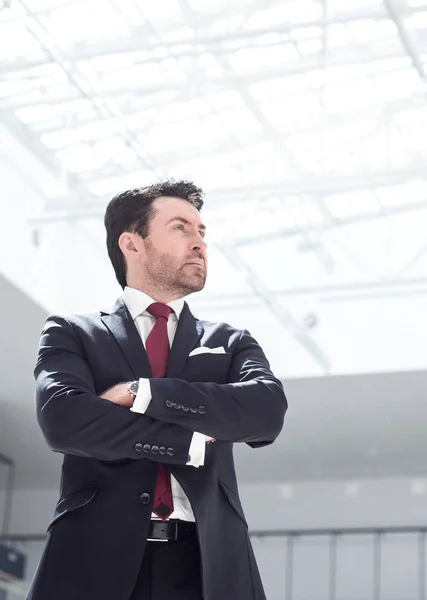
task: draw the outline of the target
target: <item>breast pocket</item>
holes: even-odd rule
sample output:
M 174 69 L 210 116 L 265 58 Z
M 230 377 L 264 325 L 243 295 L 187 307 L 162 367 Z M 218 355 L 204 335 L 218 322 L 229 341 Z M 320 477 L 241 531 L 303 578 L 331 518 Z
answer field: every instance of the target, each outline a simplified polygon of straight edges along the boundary
M 189 357 L 184 372 L 184 378 L 189 381 L 200 382 L 204 382 L 227 383 L 231 362 L 231 354 L 217 354 L 205 353 L 192 356 Z

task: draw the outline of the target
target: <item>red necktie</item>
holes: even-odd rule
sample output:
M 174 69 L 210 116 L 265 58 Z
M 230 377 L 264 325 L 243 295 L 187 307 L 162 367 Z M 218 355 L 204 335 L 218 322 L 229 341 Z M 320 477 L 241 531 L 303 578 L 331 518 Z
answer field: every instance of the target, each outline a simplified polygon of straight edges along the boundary
M 150 305 L 147 310 L 150 314 L 156 318 L 156 322 L 146 341 L 146 349 L 153 376 L 154 377 L 164 377 L 166 373 L 169 350 L 170 350 L 167 329 L 167 324 L 168 318 L 172 310 L 169 306 L 157 302 Z M 153 505 L 153 512 L 164 521 L 172 514 L 174 510 L 170 474 L 164 465 L 160 464 L 156 481 L 155 494 Z

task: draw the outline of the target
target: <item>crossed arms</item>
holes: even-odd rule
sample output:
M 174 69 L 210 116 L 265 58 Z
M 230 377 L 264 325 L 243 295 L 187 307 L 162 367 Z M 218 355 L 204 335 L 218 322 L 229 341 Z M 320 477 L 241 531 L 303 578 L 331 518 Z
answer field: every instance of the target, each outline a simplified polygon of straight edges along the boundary
M 144 415 L 133 412 L 126 407 L 108 401 L 96 393 L 93 377 L 82 346 L 72 325 L 63 317 L 51 315 L 47 320 L 41 336 L 38 358 L 34 373 L 36 378 L 36 406 L 38 422 L 49 445 L 55 451 L 107 460 L 126 458 L 138 459 L 145 458 L 169 464 L 185 465 L 194 430 L 222 442 L 245 442 L 254 447 L 270 444 L 280 434 L 287 405 L 281 382 L 273 376 L 262 350 L 248 332 L 242 331 L 234 346 L 229 378 L 230 383 L 222 384 L 204 382 L 194 383 L 172 378 L 150 379 L 152 399 Z M 135 448 L 142 443 L 173 448 L 173 454 L 146 456 Z M 184 400 L 190 406 L 205 407 L 202 412 L 173 410 L 173 404 Z

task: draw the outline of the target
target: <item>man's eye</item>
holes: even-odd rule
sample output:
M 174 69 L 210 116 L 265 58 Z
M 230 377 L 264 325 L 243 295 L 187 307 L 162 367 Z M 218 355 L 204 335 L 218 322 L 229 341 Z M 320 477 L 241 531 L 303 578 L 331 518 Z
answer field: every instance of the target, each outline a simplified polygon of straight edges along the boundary
M 184 225 L 182 224 L 178 224 L 180 225 L 176 225 L 175 228 L 175 229 L 184 230 Z

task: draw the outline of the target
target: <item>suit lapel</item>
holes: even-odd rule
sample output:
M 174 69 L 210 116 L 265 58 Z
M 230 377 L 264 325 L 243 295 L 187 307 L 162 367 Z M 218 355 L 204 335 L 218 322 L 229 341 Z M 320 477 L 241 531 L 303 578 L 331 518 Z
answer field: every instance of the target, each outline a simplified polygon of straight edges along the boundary
M 166 377 L 172 377 L 179 378 L 183 371 L 187 362 L 189 353 L 194 349 L 203 334 L 203 328 L 201 324 L 191 313 L 187 303 L 185 301 L 178 323 L 176 332 L 169 356 Z
M 137 329 L 122 299 L 120 297 L 116 303 L 112 312 L 108 314 L 103 314 L 101 318 L 105 325 L 114 337 L 126 358 L 133 373 L 135 380 L 141 377 L 153 377 L 146 352 Z

